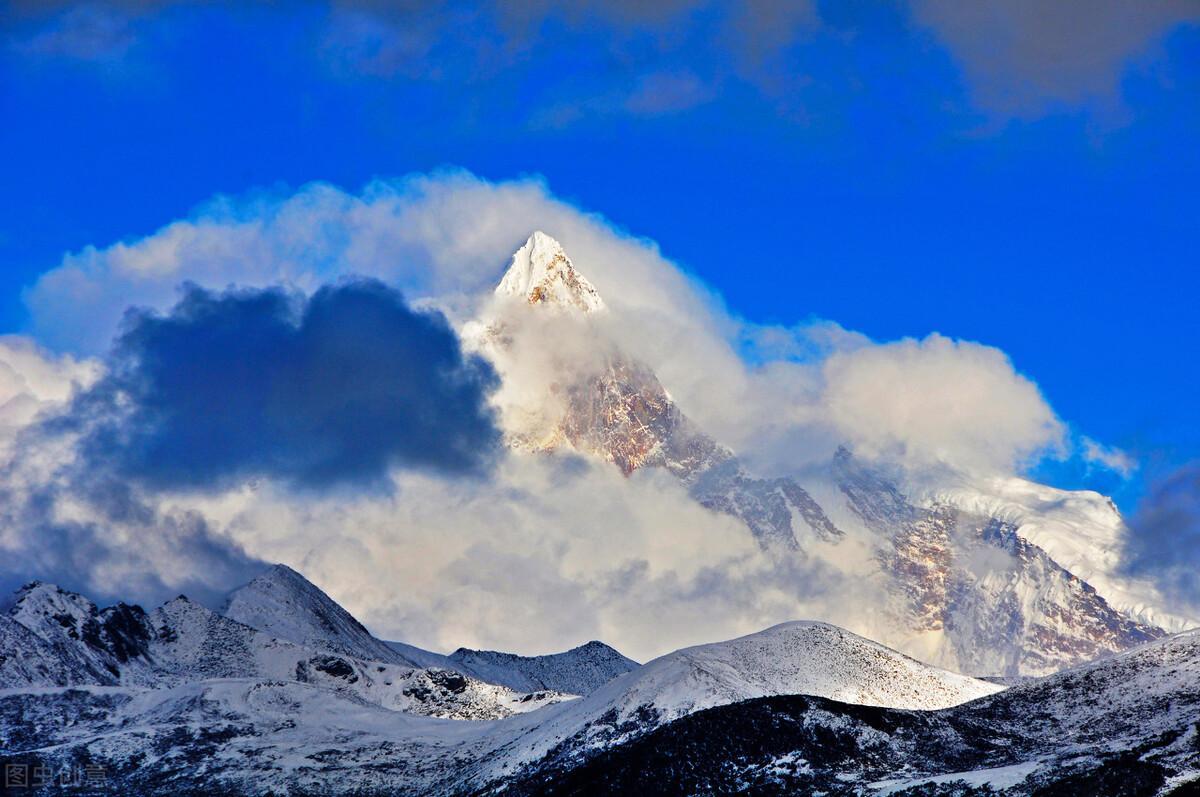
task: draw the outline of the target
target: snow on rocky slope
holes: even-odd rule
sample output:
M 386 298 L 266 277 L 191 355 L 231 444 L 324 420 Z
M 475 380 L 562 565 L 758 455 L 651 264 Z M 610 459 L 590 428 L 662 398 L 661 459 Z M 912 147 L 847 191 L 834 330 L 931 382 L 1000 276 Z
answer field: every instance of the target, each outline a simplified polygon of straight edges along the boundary
M 1176 632 L 1200 625 L 1200 619 L 1169 613 L 1162 608 L 1164 600 L 1153 585 L 1135 579 L 1121 572 L 1121 558 L 1129 529 L 1112 500 L 1094 491 L 1069 491 L 1041 485 L 1019 477 L 966 480 L 926 490 L 921 497 L 929 505 L 942 504 L 956 507 L 965 512 L 995 518 L 1013 525 L 1022 537 L 1043 550 L 1064 568 L 1088 583 L 1114 608 L 1142 622 Z
M 787 623 L 742 638 L 680 650 L 623 674 L 585 697 L 498 720 L 477 722 L 440 719 L 395 697 L 396 678 L 420 678 L 433 672 L 469 680 L 446 670 L 423 671 L 296 647 L 179 598 L 148 614 L 146 659 L 175 673 L 155 686 L 48 686 L 0 689 L 0 763 L 18 762 L 59 769 L 84 763 L 103 767 L 113 794 L 219 795 L 408 793 L 438 795 L 592 793 L 766 793 L 893 794 L 907 789 L 938 794 L 1034 793 L 1159 794 L 1171 784 L 1200 783 L 1200 631 L 1169 637 L 1116 656 L 1007 689 L 930 667 L 831 625 L 806 622 Z M 31 655 L 41 649 L 21 634 Z
M 32 631 L 6 615 L 0 615 L 0 688 L 9 688 L 46 685 L 51 686 L 85 682 L 101 677 L 95 669 L 83 663 L 76 663 L 73 657 L 63 657 L 54 647 Z
M 287 640 L 304 647 L 329 650 L 367 660 L 391 662 L 419 668 L 421 664 L 399 653 L 396 649 L 377 639 L 350 614 L 300 574 L 283 564 L 276 564 L 266 572 L 229 594 L 222 611 L 225 616 L 277 638 Z
M 5 677 L 0 686 L 37 685 L 85 683 L 92 684 L 140 683 L 151 679 L 154 666 L 148 650 L 150 640 L 146 614 L 140 607 L 121 604 L 101 610 L 87 598 L 54 585 L 35 581 L 25 585 L 8 600 L 3 634 L 12 647 L 5 645 L 0 653 L 8 659 L 0 668 Z M 37 658 L 26 659 L 18 653 L 22 649 Z
M 483 651 L 460 648 L 447 657 L 450 667 L 490 683 L 506 686 L 519 692 L 531 692 L 547 690 L 579 695 L 589 694 L 613 679 L 640 666 L 603 642 L 593 641 L 561 653 L 537 656 L 526 656 L 494 651 Z
M 291 680 L 323 686 L 393 710 L 422 715 L 458 719 L 492 719 L 522 712 L 565 698 L 561 695 L 542 690 L 531 696 L 447 670 L 414 668 L 407 665 L 326 653 L 321 646 L 303 647 L 272 636 L 215 613 L 181 596 L 151 613 L 155 637 L 152 653 L 165 667 L 160 682 L 173 685 L 217 678 L 244 678 L 264 680 Z
M 498 752 L 485 758 L 479 777 L 485 782 L 550 757 L 558 768 L 587 758 L 598 750 L 626 742 L 685 715 L 708 708 L 771 695 L 806 694 L 863 705 L 929 709 L 944 708 L 1000 691 L 1000 686 L 931 667 L 837 627 L 823 623 L 790 622 L 733 640 L 687 648 L 668 654 L 614 680 L 583 699 L 538 713 L 536 721 Z
M 523 713 L 570 697 L 544 688 L 520 692 L 447 669 L 419 668 L 393 661 L 370 660 L 332 652 L 329 645 L 300 646 L 217 614 L 181 595 L 149 613 L 123 604 L 101 610 L 81 595 L 36 582 L 19 590 L 0 626 L 0 688 L 34 688 L 58 686 L 126 686 L 158 689 L 213 679 L 288 680 L 311 684 L 394 710 L 421 715 L 459 719 L 491 719 Z M 320 591 L 289 569 L 288 582 L 300 581 L 303 593 Z M 288 627 L 304 626 L 304 608 L 294 624 L 281 617 L 276 624 Z M 284 612 L 297 605 L 289 601 L 280 605 Z M 340 615 L 350 616 L 329 600 Z
M 583 761 L 546 759 L 505 784 L 505 794 L 627 794 L 662 795 L 723 793 L 772 794 L 993 796 L 998 795 L 1121 795 L 1125 797 L 1198 793 L 1200 781 L 1200 632 L 1190 632 L 1143 645 L 1125 654 L 1040 679 L 971 702 L 931 712 L 849 705 L 807 696 L 760 698 L 695 712 Z
M 490 723 L 441 720 L 395 712 L 349 694 L 291 680 L 215 679 L 152 690 L 117 687 L 76 687 L 24 691 L 0 690 L 0 762 L 53 773 L 77 771 L 87 764 L 98 774 L 104 788 L 92 793 L 171 797 L 242 797 L 274 795 L 449 794 L 461 768 L 458 750 L 485 731 Z
M 422 667 L 448 669 L 521 692 L 534 692 L 546 690 L 573 695 L 586 695 L 616 677 L 640 666 L 611 647 L 598 641 L 592 641 L 562 653 L 528 656 L 496 651 L 486 651 L 461 648 L 448 655 L 431 652 L 400 642 L 386 642 L 408 660 L 419 662 Z
M 493 685 L 499 685 L 519 693 L 547 692 L 573 695 L 586 694 L 612 678 L 637 666 L 613 649 L 597 641 L 563 653 L 529 657 L 491 651 L 474 651 L 462 648 L 447 656 L 400 642 L 387 642 L 377 639 L 349 613 L 299 573 L 280 563 L 229 595 L 222 613 L 227 617 L 275 637 L 314 650 L 326 650 L 368 661 L 389 662 L 416 669 L 437 668 L 450 670 Z
M 102 761 L 127 793 L 261 794 L 299 789 L 328 794 L 367 792 L 457 794 L 498 787 L 546 759 L 561 767 L 637 737 L 682 716 L 704 708 L 777 693 L 808 692 L 885 705 L 940 707 L 994 692 L 998 687 L 930 668 L 832 626 L 816 623 L 789 623 L 740 639 L 682 650 L 612 680 L 588 696 L 494 722 L 451 722 L 416 715 L 410 706 L 381 700 L 380 681 L 393 675 L 387 666 L 307 651 L 309 671 L 301 675 L 286 672 L 297 663 L 295 645 L 271 638 L 180 598 L 151 614 L 155 634 L 168 640 L 158 653 L 177 662 L 178 679 L 153 689 L 97 686 L 0 691 L 0 735 L 7 749 L 59 766 L 66 760 Z
M 766 630 L 728 641 L 687 648 L 652 661 L 634 676 L 622 699 L 626 707 L 651 705 L 664 716 L 677 716 L 714 705 L 775 694 L 809 694 L 849 703 L 913 709 L 944 708 L 1000 691 L 1002 687 L 923 664 L 884 646 L 827 623 L 797 621 L 777 625 Z
M 887 476 L 842 448 L 835 457 L 830 472 L 846 507 L 858 521 L 843 524 L 848 530 L 873 536 L 881 574 L 895 603 L 887 608 L 899 629 L 906 629 L 914 638 L 911 648 L 918 657 L 958 671 L 984 675 L 1043 675 L 1163 636 L 1166 632 L 1115 609 L 1093 588 L 1020 534 L 1016 524 L 973 507 L 934 502 L 922 507 L 909 499 Z

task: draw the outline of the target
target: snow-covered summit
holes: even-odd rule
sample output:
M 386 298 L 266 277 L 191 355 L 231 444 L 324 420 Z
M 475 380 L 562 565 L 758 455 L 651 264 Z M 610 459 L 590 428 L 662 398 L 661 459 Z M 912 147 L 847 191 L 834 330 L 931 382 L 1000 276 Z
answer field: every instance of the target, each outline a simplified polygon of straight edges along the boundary
M 834 625 L 821 622 L 791 621 L 736 639 L 682 649 L 651 662 L 631 676 L 621 700 L 628 707 L 650 704 L 671 717 L 713 706 L 755 697 L 783 694 L 804 694 L 864 705 L 923 710 L 944 708 L 1000 691 L 997 685 L 928 665 Z
M 39 581 L 32 581 L 21 587 L 5 602 L 9 617 L 36 632 L 45 627 L 62 628 L 73 632 L 77 638 L 80 634 L 81 626 L 97 613 L 96 605 L 83 596 L 51 584 Z
M 531 304 L 574 310 L 585 313 L 603 311 L 605 304 L 591 283 L 576 270 L 559 241 L 537 230 L 513 255 L 508 269 L 495 290 L 498 297 L 521 297 Z
M 571 758 L 629 740 L 693 712 L 761 697 L 802 694 L 856 704 L 892 708 L 932 710 L 945 708 L 1002 691 L 1001 686 L 930 666 L 836 626 L 820 622 L 793 621 L 736 639 L 686 648 L 667 654 L 615 679 L 581 700 L 549 708 L 538 724 L 488 764 L 495 776 L 550 755 Z
M 602 642 L 593 641 L 564 652 L 539 656 L 522 656 L 510 653 L 459 648 L 447 658 L 453 668 L 491 683 L 502 685 L 520 692 L 547 690 L 580 695 L 588 694 L 614 678 L 638 667 L 637 663 Z
M 147 650 L 148 630 L 146 614 L 140 607 L 121 603 L 102 609 L 85 597 L 52 584 L 34 581 L 25 585 L 6 602 L 8 619 L 12 621 L 3 635 L 13 639 L 13 654 L 23 649 L 38 650 L 42 661 L 26 673 L 39 673 L 33 682 L 111 684 L 125 681 L 137 681 L 151 665 Z M 0 679 L 0 688 L 26 683 L 21 678 L 11 679 L 6 676 Z M 0 659 L 4 659 L 5 650 L 0 646 Z
M 375 637 L 354 617 L 303 576 L 286 565 L 276 564 L 265 573 L 229 594 L 222 612 L 227 617 L 276 638 L 286 640 L 306 648 L 327 650 L 352 656 L 363 660 L 389 662 L 419 668 L 422 664 L 411 660 Z

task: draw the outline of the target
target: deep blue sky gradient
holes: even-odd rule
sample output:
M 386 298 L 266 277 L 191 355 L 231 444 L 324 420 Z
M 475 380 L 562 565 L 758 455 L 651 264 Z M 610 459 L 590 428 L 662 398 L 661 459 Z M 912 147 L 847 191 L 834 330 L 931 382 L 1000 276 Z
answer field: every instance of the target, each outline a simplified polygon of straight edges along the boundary
M 957 57 L 897 6 L 822 6 L 824 28 L 800 40 L 764 85 L 739 75 L 719 46 L 662 46 L 663 26 L 647 33 L 545 19 L 537 44 L 512 54 L 493 28 L 453 30 L 412 63 L 360 69 L 329 41 L 329 11 L 314 5 L 236 12 L 223 7 L 171 7 L 126 21 L 128 41 L 98 57 L 36 51 L 26 44 L 55 18 L 13 16 L 0 64 L 0 331 L 21 331 L 27 323 L 20 291 L 69 251 L 147 234 L 213 195 L 324 180 L 355 190 L 372 178 L 458 165 L 493 180 L 540 173 L 554 192 L 660 243 L 663 252 L 719 290 L 735 313 L 756 321 L 790 323 L 825 317 L 881 340 L 937 332 L 1001 347 L 1042 388 L 1054 408 L 1077 432 L 1128 450 L 1146 464 L 1132 484 L 1072 463 L 1043 465 L 1038 474 L 1065 486 L 1093 486 L 1135 500 L 1144 480 L 1200 455 L 1200 317 L 1196 268 L 1200 246 L 1200 27 L 1177 25 L 1145 57 L 1122 66 L 1117 93 L 1101 101 L 1064 102 L 1016 115 L 983 106 Z M 639 110 L 626 101 L 642 77 L 660 67 L 697 76 L 704 86 L 672 106 Z M 715 24 L 701 11 L 686 17 L 685 40 Z M 492 60 L 477 53 L 494 45 L 503 51 Z

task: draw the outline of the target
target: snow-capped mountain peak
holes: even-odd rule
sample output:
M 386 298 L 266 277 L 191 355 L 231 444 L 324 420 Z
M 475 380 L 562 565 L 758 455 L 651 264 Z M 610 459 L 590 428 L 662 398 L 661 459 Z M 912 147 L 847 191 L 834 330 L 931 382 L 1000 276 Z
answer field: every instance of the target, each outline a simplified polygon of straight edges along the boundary
M 13 637 L 14 651 L 40 649 L 44 665 L 25 672 L 25 676 L 51 683 L 77 682 L 110 684 L 120 681 L 124 672 L 131 677 L 149 665 L 147 618 L 142 608 L 121 603 L 102 609 L 85 597 L 48 583 L 31 582 L 20 589 L 7 603 L 8 629 L 0 631 L 0 637 Z M 15 672 L 4 673 L 5 645 L 0 645 L 0 688 L 8 685 Z
M 671 653 L 645 665 L 625 688 L 625 706 L 651 705 L 670 718 L 702 708 L 748 698 L 777 694 L 808 694 L 855 704 L 927 710 L 951 706 L 999 691 L 999 686 L 921 663 L 887 647 L 830 624 L 813 621 L 790 621 L 732 640 L 696 646 Z
M 505 652 L 475 650 L 460 648 L 450 655 L 447 660 L 453 668 L 491 683 L 499 684 L 521 692 L 533 692 L 548 690 L 571 694 L 585 695 L 597 689 L 614 678 L 640 666 L 603 642 L 593 641 L 561 653 L 538 656 L 522 656 Z
M 541 231 L 535 231 L 513 255 L 508 269 L 494 292 L 500 297 L 519 297 L 531 304 L 590 313 L 605 310 L 605 304 L 591 283 L 577 271 L 560 243 Z
M 767 696 L 802 694 L 865 706 L 925 710 L 943 709 L 1002 691 L 998 685 L 932 667 L 833 625 L 809 621 L 792 621 L 732 640 L 685 648 L 660 657 L 613 680 L 580 701 L 550 709 L 540 724 L 487 763 L 492 777 L 542 759 L 552 767 L 576 756 L 624 742 L 680 718 L 709 708 Z
M 357 620 L 305 577 L 283 564 L 277 564 L 247 584 L 233 591 L 227 598 L 222 614 L 247 626 L 307 648 L 328 650 L 370 661 L 382 661 L 416 667 L 420 666 L 377 639 Z
M 36 631 L 50 619 L 52 624 L 76 631 L 87 619 L 96 613 L 96 606 L 89 600 L 78 594 L 61 589 L 55 585 L 34 580 L 20 588 L 9 600 L 9 613 L 15 620 Z

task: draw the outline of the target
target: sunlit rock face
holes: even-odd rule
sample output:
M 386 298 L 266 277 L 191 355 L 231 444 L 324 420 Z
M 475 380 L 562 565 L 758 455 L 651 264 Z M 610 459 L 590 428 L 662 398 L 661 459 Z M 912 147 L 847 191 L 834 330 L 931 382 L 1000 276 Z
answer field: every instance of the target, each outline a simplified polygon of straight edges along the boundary
M 935 641 L 935 659 L 966 672 L 1010 676 L 1048 673 L 1161 637 L 1166 632 L 1152 624 L 1141 622 L 1113 608 L 1095 589 L 1055 562 L 1044 550 L 1022 537 L 1017 524 L 938 501 L 927 507 L 913 505 L 894 485 L 843 449 L 835 457 L 833 472 L 850 508 L 880 540 L 877 553 L 883 576 L 893 585 L 894 611 L 914 634 L 924 634 Z
M 611 320 L 612 311 L 557 241 L 538 231 L 515 253 L 494 294 L 505 313 L 476 323 L 479 349 L 491 359 L 522 399 L 507 416 L 506 434 L 511 448 L 528 453 L 568 450 L 609 462 L 627 476 L 641 469 L 663 469 L 676 477 L 702 506 L 740 520 L 764 547 L 799 556 L 856 543 L 873 562 L 865 576 L 886 598 L 877 611 L 888 620 L 896 635 L 883 641 L 927 661 L 973 675 L 1042 675 L 1162 636 L 1165 628 L 1144 612 L 1133 612 L 1122 594 L 1107 581 L 1101 590 L 1080 578 L 1022 531 L 1039 528 L 1037 511 L 1017 517 L 964 488 L 945 496 L 916 498 L 842 448 L 822 473 L 799 479 L 751 473 L 732 450 L 713 439 L 685 415 L 651 368 L 626 354 L 605 337 L 599 320 Z M 520 362 L 532 353 L 544 358 L 551 376 L 536 386 L 528 383 Z M 564 346 L 560 328 L 589 343 L 585 352 Z M 1054 536 L 1042 532 L 1037 540 L 1071 551 L 1061 531 Z M 1067 534 L 1090 534 L 1086 522 L 1068 526 Z
M 543 305 L 585 313 L 598 312 L 605 309 L 604 303 L 591 283 L 576 271 L 560 243 L 539 230 L 513 255 L 509 268 L 494 292 L 499 296 L 523 298 L 532 305 Z
M 763 479 L 746 472 L 733 451 L 708 436 L 681 411 L 652 369 L 599 338 L 585 365 L 571 352 L 551 361 L 559 376 L 548 381 L 544 395 L 526 395 L 526 404 L 510 416 L 520 419 L 506 430 L 511 447 L 528 452 L 547 452 L 565 447 L 611 462 L 627 476 L 641 468 L 663 468 L 682 481 L 700 504 L 742 520 L 763 543 L 796 549 L 806 537 L 832 541 L 842 534 L 802 486 L 788 478 Z M 520 312 L 570 318 L 585 326 L 591 318 L 608 310 L 592 284 L 578 271 L 557 241 L 537 231 L 514 255 L 495 292 L 508 311 L 506 318 L 483 320 L 474 326 L 477 344 L 510 380 L 520 378 L 513 364 L 513 325 L 525 321 Z M 548 334 L 544 345 L 552 348 L 559 342 Z

